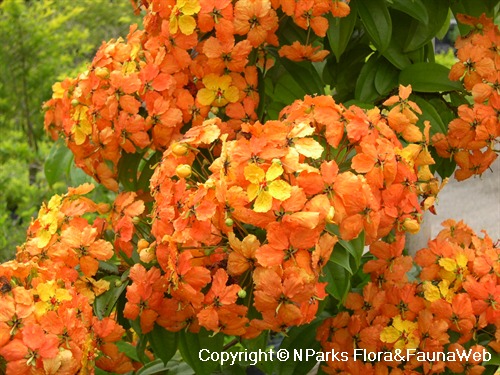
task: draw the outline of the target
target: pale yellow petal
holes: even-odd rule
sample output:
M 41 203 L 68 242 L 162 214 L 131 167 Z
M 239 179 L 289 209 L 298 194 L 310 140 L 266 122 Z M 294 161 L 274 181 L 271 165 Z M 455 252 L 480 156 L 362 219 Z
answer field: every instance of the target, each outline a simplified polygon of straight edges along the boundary
M 265 174 L 264 170 L 259 167 L 255 164 L 251 164 L 247 165 L 244 169 L 244 175 L 246 179 L 247 180 L 253 184 L 259 184 L 264 181 L 265 175 Z
M 266 191 L 261 191 L 256 200 L 254 206 L 254 211 L 257 212 L 267 212 L 271 209 L 272 205 L 272 196 Z
M 291 186 L 286 182 L 282 180 L 275 180 L 268 185 L 270 195 L 275 198 L 281 201 L 283 201 L 291 197 Z
M 283 174 L 284 171 L 282 166 L 281 163 L 275 162 L 273 162 L 269 168 L 266 173 L 266 180 L 268 181 L 272 181 Z
M 250 184 L 247 188 L 247 192 L 248 198 L 250 202 L 254 200 L 257 196 L 259 192 L 259 185 L 255 184 Z
M 311 138 L 303 138 L 295 141 L 294 144 L 295 149 L 301 154 L 307 157 L 316 159 L 320 158 L 323 152 L 323 148 L 318 142 Z

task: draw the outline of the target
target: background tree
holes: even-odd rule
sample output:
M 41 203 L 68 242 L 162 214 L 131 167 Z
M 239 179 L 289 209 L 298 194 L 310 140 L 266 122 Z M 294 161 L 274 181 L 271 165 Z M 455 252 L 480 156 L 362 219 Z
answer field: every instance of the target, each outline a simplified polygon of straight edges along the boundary
M 7 0 L 0 3 L 0 38 L 2 42 L 0 49 L 0 125 L 2 137 L 0 141 L 0 202 L 0 222 L 3 232 L 0 236 L 0 259 L 8 258 L 14 250 L 15 246 L 24 236 L 29 220 L 42 200 L 48 197 L 49 188 L 43 174 L 43 163 L 51 149 L 43 130 L 43 116 L 40 105 L 51 96 L 51 85 L 58 79 L 82 70 L 90 61 L 101 42 L 112 37 L 125 36 L 131 24 L 138 21 L 129 0 L 83 0 L 76 3 L 69 1 L 35 1 Z

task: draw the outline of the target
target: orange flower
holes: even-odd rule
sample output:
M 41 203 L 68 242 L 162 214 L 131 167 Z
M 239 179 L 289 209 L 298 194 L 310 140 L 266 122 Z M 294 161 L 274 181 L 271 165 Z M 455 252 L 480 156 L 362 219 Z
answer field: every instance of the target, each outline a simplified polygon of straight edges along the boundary
M 299 0 L 296 5 L 294 17 L 294 20 L 297 25 L 306 30 L 310 28 L 313 30 L 315 34 L 321 37 L 324 37 L 328 28 L 328 20 L 324 17 L 321 16 L 329 11 L 330 11 L 330 3 L 326 0 Z
M 298 62 L 306 60 L 313 62 L 320 62 L 324 60 L 329 53 L 329 51 L 321 49 L 321 46 L 314 47 L 311 45 L 302 45 L 300 42 L 296 41 L 289 46 L 285 45 L 280 48 L 279 53 L 280 57 L 285 57 L 293 61 L 297 61 Z
M 253 47 L 257 47 L 266 41 L 268 35 L 278 24 L 278 19 L 276 13 L 271 7 L 271 2 L 268 0 L 238 0 L 235 5 L 234 10 L 234 30 L 237 35 L 246 35 Z

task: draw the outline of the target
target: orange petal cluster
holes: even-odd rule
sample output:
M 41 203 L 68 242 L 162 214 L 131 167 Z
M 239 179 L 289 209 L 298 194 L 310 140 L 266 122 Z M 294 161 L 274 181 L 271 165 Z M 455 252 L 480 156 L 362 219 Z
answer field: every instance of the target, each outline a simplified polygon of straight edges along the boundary
M 500 32 L 498 26 L 494 24 L 492 20 L 483 15 L 479 18 L 461 15 L 459 21 L 474 28 L 466 37 L 459 37 L 456 43 L 458 60 L 452 68 L 450 74 L 450 79 L 462 81 L 465 88 L 473 98 L 473 104 L 463 104 L 458 107 L 458 117 L 450 122 L 447 134 L 436 134 L 433 138 L 433 144 L 440 156 L 446 158 L 453 158 L 458 167 L 455 176 L 457 180 L 464 180 L 476 175 L 482 175 L 496 159 L 498 155 L 497 145 L 500 134 L 500 122 L 498 114 L 500 107 L 500 93 L 499 89 L 500 81 L 500 60 L 498 50 L 500 42 Z
M 76 188 L 71 188 L 65 195 L 56 195 L 40 209 L 38 216 L 29 227 L 27 241 L 18 248 L 16 259 L 0 265 L 0 276 L 1 288 L 0 301 L 2 308 L 0 315 L 0 357 L 6 361 L 6 374 L 58 374 L 93 373 L 96 366 L 118 373 L 125 373 L 134 369 L 132 361 L 117 349 L 115 342 L 121 340 L 125 330 L 113 319 L 108 317 L 101 319 L 94 315 L 93 306 L 95 299 L 110 288 L 110 282 L 97 275 L 100 261 L 108 261 L 114 254 L 113 244 L 104 238 L 106 230 L 112 227 L 109 216 L 109 205 L 97 204 L 86 196 L 94 187 L 88 183 Z
M 255 121 L 259 102 L 257 65 L 262 58 L 273 61 L 268 47 L 278 47 L 278 12 L 281 8 L 296 24 L 323 37 L 329 24 L 324 16 L 329 13 L 339 17 L 348 15 L 349 5 L 335 0 L 334 5 L 324 0 L 277 1 L 225 0 L 209 1 L 189 0 L 177 6 L 174 1 L 146 0 L 141 2 L 146 11 L 143 31 L 132 25 L 127 37 L 103 43 L 87 71 L 72 79 L 54 84 L 52 99 L 45 103 L 45 127 L 54 139 L 62 137 L 75 156 L 76 165 L 111 190 L 118 191 L 118 167 L 123 154 L 144 153 L 149 149 L 164 151 L 180 135 L 184 126 L 196 125 L 207 119 L 211 110 L 217 112 L 234 130 L 238 130 L 242 123 Z M 327 51 L 316 51 L 322 47 L 300 46 L 297 42 L 279 52 L 293 60 L 304 59 L 319 61 L 325 58 Z M 258 61 L 251 57 L 255 53 L 262 55 Z
M 482 354 L 484 350 L 496 351 L 500 349 L 498 334 L 500 327 L 500 311 L 497 307 L 500 302 L 499 249 L 486 234 L 481 238 L 462 222 L 448 220 L 442 224 L 445 228 L 423 249 L 417 252 L 415 261 L 421 268 L 419 274 L 409 277 L 413 259 L 403 255 L 404 237 L 397 237 L 391 242 L 378 241 L 370 246 L 370 252 L 378 258 L 365 263 L 364 271 L 371 275 L 371 281 L 365 285 L 362 292 L 349 294 L 345 303 L 347 310 L 325 320 L 318 330 L 317 337 L 325 352 L 337 351 L 347 353 L 345 361 L 328 360 L 322 369 L 327 373 L 405 374 L 422 373 L 437 374 L 446 372 L 480 374 L 485 370 L 481 360 L 473 360 L 472 353 L 477 352 Z M 405 360 L 395 361 L 384 360 L 373 362 L 363 360 L 363 349 L 366 353 L 389 352 L 396 353 L 396 349 L 402 350 Z M 471 355 L 469 361 L 458 358 L 445 360 L 436 353 L 468 353 L 471 349 Z M 489 336 L 487 340 L 479 342 L 479 337 L 485 333 Z M 414 356 L 406 356 L 406 349 L 413 349 Z M 418 352 L 423 356 L 419 360 Z

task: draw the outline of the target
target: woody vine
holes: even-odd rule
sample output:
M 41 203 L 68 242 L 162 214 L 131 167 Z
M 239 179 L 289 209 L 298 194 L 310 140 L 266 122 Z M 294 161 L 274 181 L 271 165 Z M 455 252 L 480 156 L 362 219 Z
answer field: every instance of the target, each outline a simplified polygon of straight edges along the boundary
M 348 352 L 347 361 L 320 360 L 319 373 L 379 374 L 494 373 L 500 362 L 500 249 L 485 232 L 480 237 L 462 222 L 445 221 L 443 231 L 413 258 L 405 254 L 405 234 L 418 232 L 424 210 L 435 212 L 437 197 L 452 172 L 459 181 L 484 173 L 497 157 L 500 131 L 499 31 L 493 20 L 498 8 L 494 1 L 314 0 L 143 0 L 134 4 L 144 15 L 142 28 L 133 25 L 127 37 L 103 43 L 86 72 L 53 85 L 53 98 L 45 103 L 45 128 L 60 147 L 47 162 L 49 174 L 61 167 L 61 143 L 73 154 L 75 164 L 108 190 L 109 203 L 89 199 L 94 183 L 71 188 L 44 204 L 28 229 L 26 242 L 18 247 L 16 259 L 1 265 L 0 362 L 7 374 L 151 374 L 175 371 L 188 374 L 244 373 L 247 363 L 239 362 L 231 368 L 200 360 L 196 352 L 205 348 L 212 352 L 269 350 L 269 335 L 282 337 L 280 348 Z M 355 348 L 377 353 L 408 349 L 423 353 L 490 352 L 491 360 L 440 360 L 366 361 L 354 359 Z M 434 62 L 433 39 L 447 30 L 451 13 L 458 19 L 461 33 L 456 45 L 458 61 L 450 70 Z M 307 374 L 318 360 L 300 361 L 257 363 L 263 373 Z

